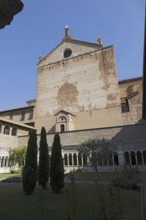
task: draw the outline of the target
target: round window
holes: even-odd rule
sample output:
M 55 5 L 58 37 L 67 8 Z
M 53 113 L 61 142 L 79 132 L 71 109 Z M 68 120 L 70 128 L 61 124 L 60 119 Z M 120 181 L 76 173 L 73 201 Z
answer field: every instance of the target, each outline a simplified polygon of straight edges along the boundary
M 64 57 L 66 58 L 70 57 L 72 53 L 71 49 L 66 49 L 64 52 Z

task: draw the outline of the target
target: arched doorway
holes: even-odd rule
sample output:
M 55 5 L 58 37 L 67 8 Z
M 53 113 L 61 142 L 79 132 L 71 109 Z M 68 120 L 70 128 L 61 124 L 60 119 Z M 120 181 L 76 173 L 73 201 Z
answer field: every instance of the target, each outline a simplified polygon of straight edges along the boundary
M 131 157 L 131 165 L 136 165 L 136 156 L 134 151 L 132 151 L 130 155 Z
M 60 132 L 65 132 L 65 124 L 60 124 Z
M 142 165 L 143 163 L 142 158 L 142 154 L 139 150 L 137 153 L 137 161 L 138 165 Z

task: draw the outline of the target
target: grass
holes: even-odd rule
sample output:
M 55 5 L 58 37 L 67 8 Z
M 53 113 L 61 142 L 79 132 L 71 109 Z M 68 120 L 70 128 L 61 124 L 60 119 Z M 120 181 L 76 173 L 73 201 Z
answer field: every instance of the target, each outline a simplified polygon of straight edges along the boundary
M 115 173 L 108 173 L 110 172 L 106 173 L 107 172 L 103 173 L 89 172 L 74 172 L 74 178 L 77 180 L 93 180 L 97 179 L 104 180 L 111 180 L 113 177 L 114 179 Z M 73 174 L 70 173 L 70 174 L 65 175 L 70 178 L 70 176 Z
M 121 175 L 120 171 L 119 173 L 117 172 L 104 172 L 100 173 L 92 172 L 74 172 L 74 178 L 77 180 L 97 180 L 95 179 L 99 180 L 98 179 L 102 181 L 110 181 L 114 179 L 116 177 L 114 176 Z M 138 179 L 139 175 L 138 173 L 134 173 L 136 179 L 136 176 Z M 70 176 L 73 174 L 66 174 L 66 176 L 70 178 Z
M 98 186 L 95 184 L 73 184 L 75 185 L 66 184 L 62 192 L 62 193 L 55 195 L 49 186 L 46 190 L 42 190 L 38 186 L 34 194 L 27 196 L 23 194 L 22 188 L 21 184 L 7 184 L 0 186 L 0 218 L 3 220 L 49 220 L 47 219 L 56 220 L 67 220 L 69 215 L 71 216 L 71 220 L 95 220 L 98 212 L 100 209 L 100 199 L 101 191 L 104 198 L 106 208 L 106 212 L 111 212 L 112 208 L 110 199 L 109 194 L 109 190 L 107 186 Z M 139 212 L 140 214 L 140 193 L 137 191 L 133 191 L 120 189 L 116 190 L 113 187 L 112 190 L 114 195 L 115 205 L 117 205 L 117 195 L 120 195 L 120 198 L 122 213 L 125 213 L 125 220 L 140 220 Z M 71 189 L 73 185 L 75 190 Z
M 3 179 L 16 176 L 20 176 L 20 173 L 2 173 L 1 175 L 0 173 L 0 178 L 5 178 Z

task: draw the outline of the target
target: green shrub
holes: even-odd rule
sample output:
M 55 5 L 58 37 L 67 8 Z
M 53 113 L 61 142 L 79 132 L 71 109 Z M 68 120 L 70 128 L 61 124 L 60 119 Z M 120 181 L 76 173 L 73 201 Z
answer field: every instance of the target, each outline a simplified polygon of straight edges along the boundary
M 133 190 L 138 189 L 138 186 L 139 180 L 138 176 L 136 172 L 132 170 L 125 170 L 121 172 L 116 174 L 116 175 L 112 182 L 113 186 L 114 186 L 126 189 Z

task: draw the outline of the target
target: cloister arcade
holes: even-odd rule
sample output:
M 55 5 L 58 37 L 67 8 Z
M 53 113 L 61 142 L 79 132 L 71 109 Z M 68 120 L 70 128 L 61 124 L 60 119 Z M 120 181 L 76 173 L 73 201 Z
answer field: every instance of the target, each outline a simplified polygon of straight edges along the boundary
M 63 156 L 64 162 L 64 166 L 72 168 L 73 167 L 79 167 L 77 168 L 83 167 L 92 166 L 88 157 L 85 157 L 78 152 L 77 151 L 75 152 L 68 152 L 67 154 L 65 151 Z M 137 166 L 142 166 L 146 165 L 146 151 L 127 151 L 125 152 L 124 153 L 124 158 L 125 164 L 122 164 L 130 167 Z M 115 153 L 107 155 L 107 157 L 103 159 L 102 158 L 100 154 L 99 154 L 97 166 L 107 166 L 105 167 L 119 166 L 119 160 L 118 153 L 115 152 Z M 0 156 L 0 169 L 6 168 L 10 168 L 11 165 L 9 161 L 9 156 L 2 156 L 4 155 Z M 13 166 L 15 165 L 17 164 L 13 164 Z M 22 166 L 24 164 L 23 162 Z
M 7 156 L 0 156 L 0 167 L 9 167 L 9 157 Z
M 67 153 L 69 154 L 65 153 L 64 156 L 64 165 L 67 166 L 88 166 L 90 163 L 90 158 L 80 154 L 81 153 L 75 152 L 77 153 Z M 97 156 L 98 158 L 98 160 L 97 165 L 100 166 L 115 165 L 119 165 L 118 156 L 119 155 L 115 152 L 114 154 L 108 154 L 106 158 L 102 158 L 102 154 L 101 156 L 99 152 Z
M 124 154 L 125 162 L 126 165 L 134 166 L 132 165 L 146 165 L 146 152 L 145 150 L 143 151 L 128 151 L 130 152 L 126 151 Z
M 125 165 L 129 166 L 133 166 L 138 165 L 136 166 L 146 165 L 146 151 L 125 151 L 127 152 L 123 152 L 124 162 L 123 166 Z M 87 157 L 85 157 L 78 152 L 72 152 L 65 153 L 64 151 L 64 166 L 88 166 L 90 163 L 90 159 Z M 102 154 L 101 156 L 99 152 L 98 154 L 98 159 L 97 166 L 116 166 L 121 165 L 119 162 L 119 156 L 117 152 L 112 153 L 114 154 L 110 153 L 102 158 Z

